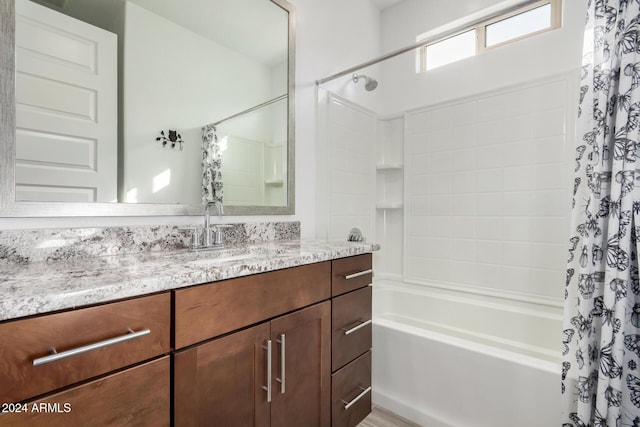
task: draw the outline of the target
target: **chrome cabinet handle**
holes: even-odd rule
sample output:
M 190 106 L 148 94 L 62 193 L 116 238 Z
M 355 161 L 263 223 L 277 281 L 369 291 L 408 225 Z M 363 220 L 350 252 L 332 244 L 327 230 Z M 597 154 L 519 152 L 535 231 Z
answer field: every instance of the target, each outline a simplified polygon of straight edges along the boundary
M 281 394 L 285 394 L 285 386 L 286 378 L 285 380 L 286 362 L 286 354 L 285 341 L 286 335 L 281 333 L 280 340 L 276 340 L 280 344 L 281 350 L 281 357 L 280 361 L 281 361 L 280 367 L 281 373 L 281 377 L 276 379 L 280 384 L 280 390 Z
M 347 402 L 343 400 L 341 400 L 344 405 L 344 409 L 347 410 L 351 407 L 373 389 L 370 385 L 369 387 L 365 388 L 359 387 L 359 389 L 363 391 L 362 392 L 352 400 L 349 402 Z
M 54 347 L 51 348 L 52 355 L 39 358 L 33 360 L 33 366 L 38 366 L 56 361 L 77 355 L 123 342 L 135 339 L 142 336 L 150 334 L 150 330 L 146 329 L 134 332 L 129 328 L 127 334 L 95 343 L 79 347 L 58 353 Z
M 349 329 L 343 328 L 344 332 L 344 335 L 348 335 L 372 323 L 372 320 L 370 319 L 366 321 L 359 321 L 361 322 L 360 324 Z
M 267 352 L 267 385 L 261 388 L 266 391 L 267 395 L 267 402 L 270 403 L 272 399 L 272 371 L 271 367 L 272 363 L 272 341 L 268 339 L 266 347 L 262 346 Z
M 368 270 L 361 271 L 356 273 L 350 274 L 344 276 L 345 279 L 348 280 L 362 276 L 372 273 L 373 273 L 373 270 L 371 269 L 366 269 Z

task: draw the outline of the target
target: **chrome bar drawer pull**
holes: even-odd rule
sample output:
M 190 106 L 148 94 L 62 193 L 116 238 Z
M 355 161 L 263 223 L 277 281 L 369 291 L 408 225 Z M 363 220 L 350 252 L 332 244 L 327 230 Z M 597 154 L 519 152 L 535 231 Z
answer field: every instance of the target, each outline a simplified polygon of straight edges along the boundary
M 266 347 L 261 347 L 267 351 L 267 385 L 261 388 L 267 392 L 267 402 L 270 403 L 272 399 L 272 370 L 271 366 L 272 364 L 272 341 L 268 339 Z
M 366 321 L 359 321 L 362 322 L 358 325 L 349 329 L 343 328 L 344 332 L 344 335 L 349 335 L 354 332 L 372 323 L 372 320 L 370 319 Z
M 344 276 L 345 279 L 348 280 L 359 277 L 369 274 L 373 273 L 373 271 L 372 269 L 368 269 L 366 270 Z
M 285 394 L 285 386 L 286 378 L 285 380 L 286 360 L 286 352 L 285 341 L 286 335 L 281 333 L 280 340 L 276 340 L 280 344 L 281 350 L 281 357 L 280 361 L 281 361 L 280 367 L 281 373 L 281 377 L 276 379 L 280 384 L 280 390 L 281 394 Z
M 342 400 L 342 403 L 345 404 L 344 409 L 347 410 L 351 407 L 373 389 L 370 385 L 369 387 L 365 388 L 359 387 L 359 389 L 363 391 L 362 392 L 352 400 L 349 402 Z
M 150 334 L 150 330 L 146 329 L 135 332 L 130 329 L 129 328 L 127 334 L 95 343 L 72 349 L 58 353 L 53 346 L 51 350 L 52 354 L 51 355 L 39 358 L 33 360 L 33 366 L 38 366 L 56 361 L 84 353 L 106 347 L 123 342 L 131 340 Z

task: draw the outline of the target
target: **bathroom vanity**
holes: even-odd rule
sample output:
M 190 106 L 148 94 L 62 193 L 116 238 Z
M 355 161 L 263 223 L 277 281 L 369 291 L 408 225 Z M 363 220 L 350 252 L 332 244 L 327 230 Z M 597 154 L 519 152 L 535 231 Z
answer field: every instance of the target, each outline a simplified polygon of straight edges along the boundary
M 34 278 L 35 270 L 47 266 L 16 268 L 0 275 L 0 285 L 11 290 L 12 281 L 34 279 L 33 297 L 24 299 L 22 306 L 0 311 L 0 379 L 0 426 L 136 425 L 219 426 L 355 426 L 371 409 L 371 253 L 378 245 L 294 241 L 256 245 L 223 255 L 181 252 L 170 257 L 160 254 L 111 258 L 109 267 L 79 272 L 79 260 L 49 266 L 51 289 L 47 292 L 45 281 Z M 46 299 L 50 305 L 43 314 L 37 301 Z M 125 282 L 109 287 L 115 273 Z M 76 299 L 81 293 L 87 304 L 76 308 Z

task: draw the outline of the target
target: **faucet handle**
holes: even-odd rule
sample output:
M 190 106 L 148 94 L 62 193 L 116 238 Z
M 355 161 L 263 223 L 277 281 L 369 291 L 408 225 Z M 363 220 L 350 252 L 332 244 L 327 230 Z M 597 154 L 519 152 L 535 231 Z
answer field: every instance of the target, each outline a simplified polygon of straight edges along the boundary
M 190 244 L 192 248 L 194 248 L 198 246 L 200 246 L 201 242 L 201 235 L 200 235 L 198 227 L 185 227 L 183 228 L 179 228 L 179 230 L 184 231 L 191 232 L 190 235 Z
M 218 224 L 214 226 L 217 228 L 223 229 L 226 228 L 231 228 L 235 226 L 232 224 Z
M 230 224 L 219 224 L 214 226 L 215 227 L 214 236 L 214 240 L 213 244 L 216 245 L 221 245 L 222 243 L 222 238 L 223 236 L 222 229 L 234 227 Z
M 192 247 L 197 247 L 201 245 L 202 243 L 202 237 L 203 237 L 197 228 L 194 228 L 191 237 L 191 243 Z

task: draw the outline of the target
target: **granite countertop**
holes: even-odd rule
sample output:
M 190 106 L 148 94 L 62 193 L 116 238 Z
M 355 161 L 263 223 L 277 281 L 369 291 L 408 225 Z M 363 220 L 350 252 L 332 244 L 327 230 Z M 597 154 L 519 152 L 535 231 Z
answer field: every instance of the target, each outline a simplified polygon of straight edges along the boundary
M 192 252 L 185 250 L 151 252 L 140 254 L 105 256 L 24 264 L 2 265 L 0 273 L 0 321 L 110 301 L 162 291 L 238 277 L 366 253 L 378 250 L 380 245 L 339 241 L 311 241 L 287 240 L 246 244 L 230 245 L 223 249 L 203 252 Z

